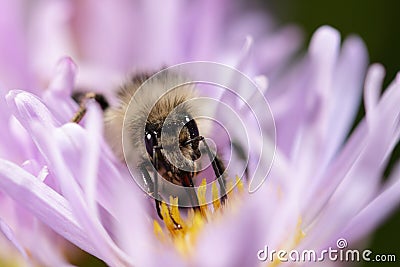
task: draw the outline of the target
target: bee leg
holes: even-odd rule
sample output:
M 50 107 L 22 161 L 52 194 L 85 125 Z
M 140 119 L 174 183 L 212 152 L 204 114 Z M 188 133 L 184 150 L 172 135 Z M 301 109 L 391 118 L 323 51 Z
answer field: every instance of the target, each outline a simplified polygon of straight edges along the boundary
M 148 179 L 150 182 L 149 184 L 152 185 L 153 191 L 153 196 L 155 200 L 156 208 L 158 216 L 163 220 L 163 217 L 161 213 L 161 204 L 162 198 L 159 194 L 158 187 L 158 174 L 156 170 L 158 169 L 158 151 L 163 147 L 159 146 L 154 146 L 153 149 L 153 165 L 155 169 L 153 178 L 155 182 L 151 182 L 150 175 L 148 173 L 146 169 L 144 173 L 147 173 Z M 168 206 L 168 210 L 169 216 L 172 221 L 174 225 L 175 229 L 182 229 L 182 227 L 172 216 L 170 208 Z
M 154 184 L 146 167 L 144 163 L 140 166 L 140 170 L 143 175 L 143 180 L 145 185 L 150 192 L 149 193 L 154 195 Z M 159 218 L 163 220 L 163 216 L 162 216 L 160 207 L 161 205 L 161 201 L 157 198 L 155 196 L 155 204 L 157 213 L 159 217 Z
M 103 95 L 97 93 L 91 92 L 75 92 L 72 96 L 72 97 L 75 101 L 75 102 L 79 104 L 79 108 L 77 112 L 76 112 L 71 120 L 71 122 L 78 123 L 82 120 L 87 110 L 86 105 L 88 100 L 93 99 L 99 104 L 103 111 L 109 107 L 109 105 L 107 101 Z
M 149 172 L 148 172 L 146 167 L 143 163 L 140 167 L 141 172 L 143 175 L 143 179 L 145 186 L 149 189 L 151 194 L 154 196 L 154 192 L 155 190 L 153 181 L 151 179 Z M 160 219 L 163 220 L 163 217 L 161 213 L 161 202 L 158 198 L 161 198 L 161 196 L 157 196 L 159 197 L 157 198 L 155 198 L 155 204 L 157 213 Z M 174 219 L 171 214 L 170 209 L 168 209 L 170 214 L 170 216 L 176 227 L 180 229 L 181 227 Z
M 214 174 L 218 177 L 218 173 L 222 175 L 218 178 L 218 182 L 220 187 L 221 203 L 224 204 L 225 204 L 227 198 L 226 187 L 226 175 L 224 174 L 225 170 L 225 167 L 222 161 L 218 155 L 216 155 L 214 159 L 216 166 L 219 172 Z
M 158 151 L 162 148 L 160 147 L 154 146 L 153 149 L 153 162 L 152 162 L 155 169 L 153 178 L 154 182 L 153 191 L 153 195 L 155 199 L 157 212 L 161 219 L 163 218 L 161 214 L 160 205 L 161 207 L 161 201 L 159 200 L 160 198 L 158 190 L 158 171 L 157 173 L 158 165 Z
M 225 172 L 225 168 L 223 163 L 217 155 L 214 156 L 212 152 L 204 138 L 202 140 L 205 146 L 205 149 L 208 156 L 212 164 L 212 165 L 216 178 L 218 181 L 220 187 L 221 203 L 225 204 L 227 198 L 226 191 L 226 178 L 224 172 Z
M 240 159 L 241 160 L 246 163 L 246 167 L 244 172 L 245 178 L 246 176 L 246 181 L 250 180 L 249 179 L 249 172 L 247 158 L 246 153 L 241 144 L 235 141 L 231 142 L 233 149 L 236 153 Z
M 184 172 L 186 173 L 183 175 L 182 176 L 182 185 L 185 187 L 187 195 L 188 195 L 193 208 L 195 211 L 199 211 L 201 212 L 199 201 L 195 190 L 194 188 L 194 184 L 192 179 L 193 175 L 193 173 Z

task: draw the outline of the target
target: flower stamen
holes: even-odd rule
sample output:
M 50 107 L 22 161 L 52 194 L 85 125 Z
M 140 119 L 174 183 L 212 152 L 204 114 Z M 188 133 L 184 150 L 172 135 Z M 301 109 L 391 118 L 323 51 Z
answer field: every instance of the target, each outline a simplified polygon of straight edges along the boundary
M 225 209 L 227 205 L 232 203 L 233 198 L 229 202 L 224 205 L 221 204 L 219 193 L 220 193 L 219 189 L 216 183 L 213 183 L 211 187 L 212 205 L 208 204 L 206 199 L 207 191 L 207 184 L 204 178 L 197 190 L 197 194 L 200 206 L 198 210 L 189 209 L 186 215 L 182 218 L 181 210 L 179 209 L 177 197 L 170 197 L 170 204 L 168 205 L 164 202 L 161 203 L 160 207 L 163 218 L 164 228 L 160 225 L 158 221 L 154 220 L 153 226 L 155 235 L 163 242 L 172 242 L 177 250 L 184 255 L 188 255 L 192 250 L 197 238 L 199 232 L 201 231 L 208 221 L 219 217 L 223 209 Z M 238 193 L 243 192 L 243 184 L 239 177 L 236 177 L 236 191 L 231 182 L 228 182 L 227 191 L 230 197 L 234 197 L 234 190 Z M 164 229 L 166 229 L 170 238 L 168 239 Z

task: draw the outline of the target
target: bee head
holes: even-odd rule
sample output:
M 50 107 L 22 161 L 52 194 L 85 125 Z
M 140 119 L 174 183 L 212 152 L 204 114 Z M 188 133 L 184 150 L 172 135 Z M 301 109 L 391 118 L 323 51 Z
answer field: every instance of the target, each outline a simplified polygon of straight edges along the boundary
M 147 121 L 145 129 L 145 142 L 146 150 L 150 158 L 152 159 L 154 147 L 162 148 L 164 154 L 168 154 L 170 157 L 175 154 L 180 153 L 188 160 L 194 161 L 198 159 L 201 155 L 199 148 L 199 141 L 195 140 L 199 135 L 199 130 L 196 121 L 189 115 L 185 113 L 178 113 L 161 122 L 154 123 Z

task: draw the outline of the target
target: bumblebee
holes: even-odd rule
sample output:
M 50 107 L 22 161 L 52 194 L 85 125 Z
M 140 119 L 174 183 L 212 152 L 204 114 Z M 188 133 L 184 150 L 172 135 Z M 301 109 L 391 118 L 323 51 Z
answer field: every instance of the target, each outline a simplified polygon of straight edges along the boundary
M 225 185 L 226 181 L 224 164 L 218 155 L 211 150 L 205 139 L 201 134 L 201 128 L 196 118 L 198 109 L 204 108 L 197 105 L 192 100 L 196 98 L 195 85 L 187 84 L 185 78 L 168 70 L 163 70 L 156 75 L 144 73 L 135 75 L 120 87 L 117 93 L 118 103 L 112 107 L 101 94 L 78 92 L 74 93 L 73 98 L 79 105 L 79 109 L 71 121 L 79 123 L 86 111 L 85 102 L 92 98 L 99 103 L 104 112 L 104 120 L 105 138 L 117 157 L 129 165 L 133 162 L 135 167 L 141 175 L 142 183 L 146 188 L 147 192 L 154 197 L 158 216 L 163 219 L 160 210 L 160 205 L 163 197 L 174 196 L 175 192 L 160 194 L 163 184 L 163 179 L 175 185 L 184 187 L 191 206 L 195 209 L 199 209 L 199 202 L 194 187 L 194 180 L 200 169 L 200 157 L 204 154 L 210 161 L 216 178 L 219 183 L 222 204 L 226 201 L 226 190 Z M 169 88 L 174 84 L 178 83 L 183 85 L 175 88 Z M 145 90 L 139 90 L 147 82 Z

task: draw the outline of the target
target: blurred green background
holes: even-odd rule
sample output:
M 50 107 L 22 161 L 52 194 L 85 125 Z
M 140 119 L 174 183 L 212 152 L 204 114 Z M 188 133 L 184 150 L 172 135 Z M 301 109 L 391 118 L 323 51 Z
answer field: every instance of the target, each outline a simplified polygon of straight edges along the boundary
M 397 71 L 400 71 L 400 1 L 390 0 L 385 1 L 363 0 L 358 0 L 348 1 L 342 0 L 330 1 L 310 0 L 306 1 L 284 0 L 270 0 L 268 1 L 251 1 L 251 4 L 257 7 L 264 8 L 274 15 L 281 24 L 294 23 L 302 27 L 306 35 L 307 45 L 313 32 L 320 26 L 326 24 L 330 25 L 338 29 L 341 33 L 343 38 L 351 34 L 357 34 L 364 40 L 368 48 L 370 58 L 370 62 L 378 62 L 384 65 L 386 69 L 385 87 L 395 78 Z M 369 247 L 375 254 L 396 254 L 397 263 L 365 263 L 361 266 L 399 266 L 400 256 L 400 207 L 384 224 L 380 226 L 372 237 Z M 393 166 L 394 161 L 400 159 L 400 145 L 397 146 L 384 176 L 387 176 Z M 364 111 L 361 105 L 359 113 L 358 120 L 363 116 Z

